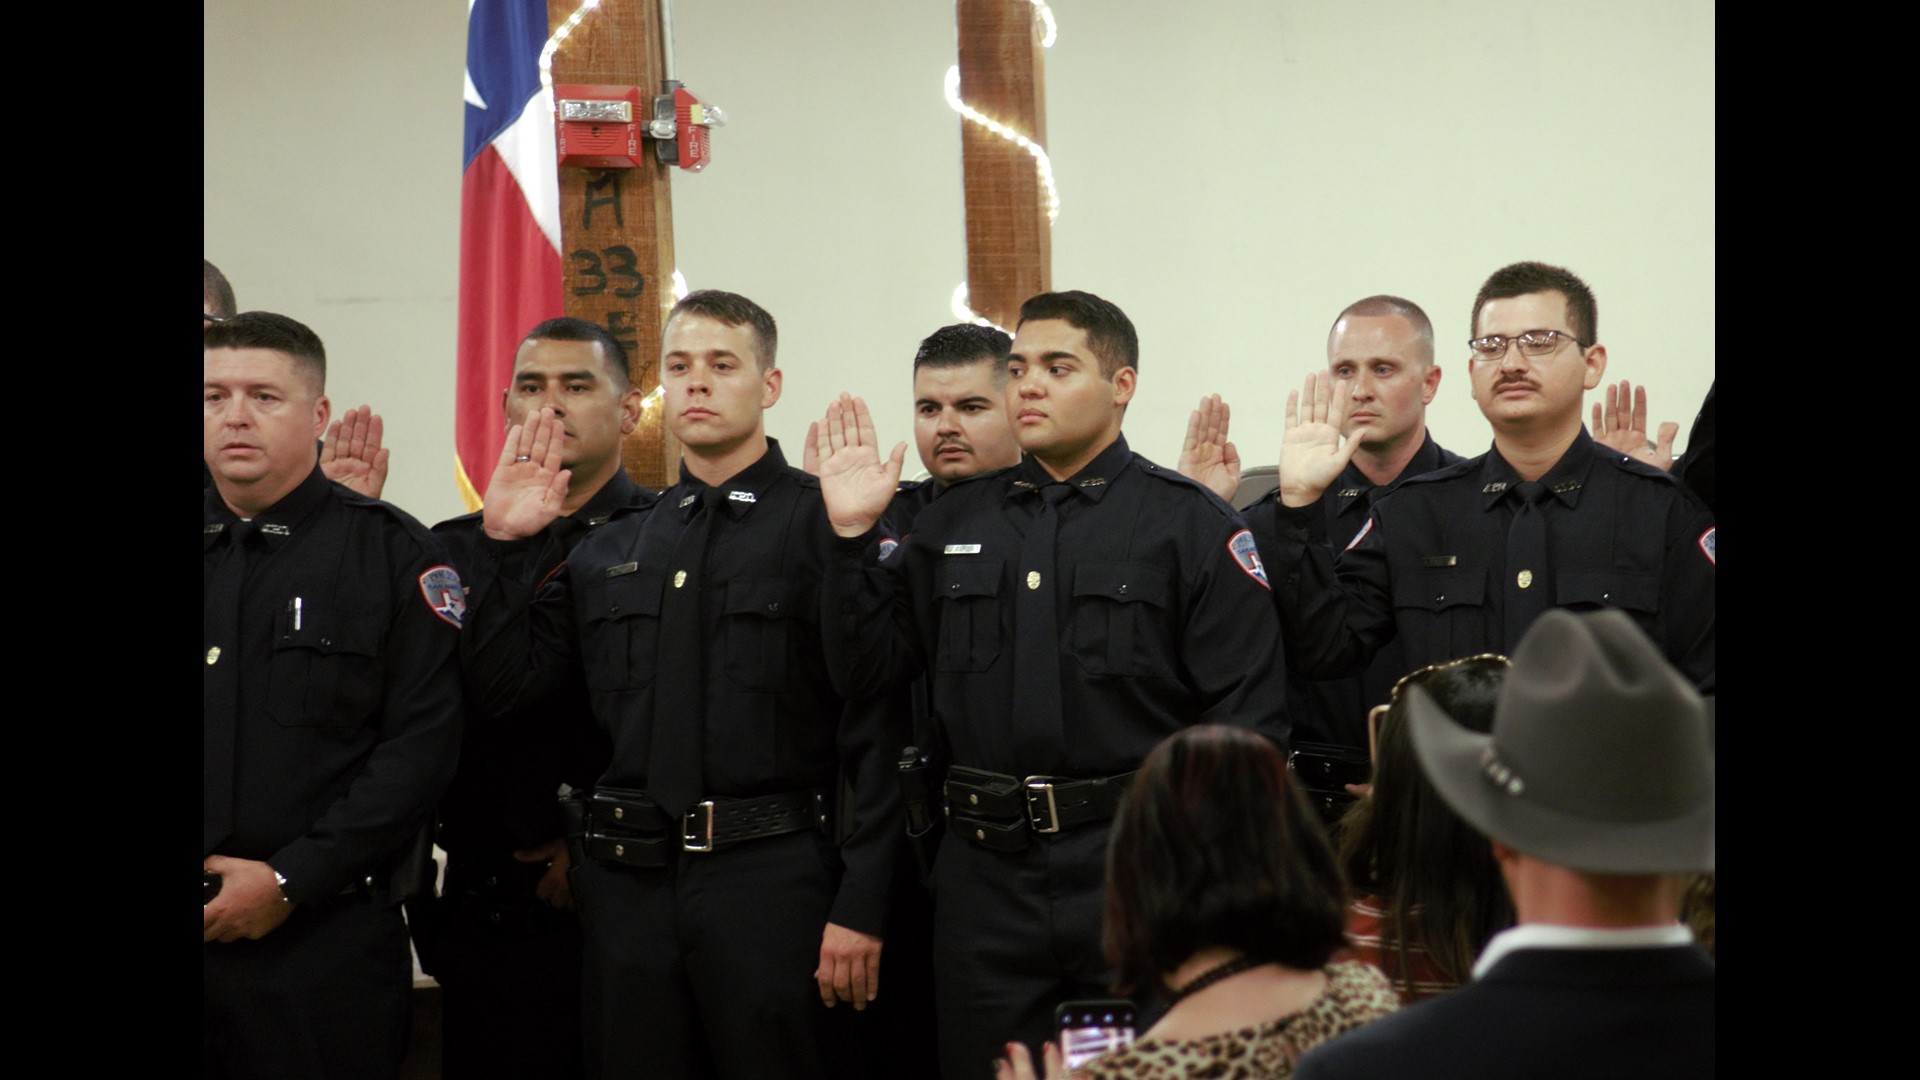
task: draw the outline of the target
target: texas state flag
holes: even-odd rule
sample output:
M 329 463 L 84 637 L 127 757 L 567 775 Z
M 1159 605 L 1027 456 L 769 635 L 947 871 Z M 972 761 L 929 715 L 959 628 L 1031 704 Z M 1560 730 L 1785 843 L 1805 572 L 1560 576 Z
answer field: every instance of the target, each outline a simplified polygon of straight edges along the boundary
M 541 321 L 564 314 L 560 252 L 561 239 L 552 93 L 541 85 L 538 60 L 549 35 L 545 0 L 469 0 L 461 227 L 456 406 L 456 479 L 468 509 L 478 509 L 504 439 L 501 399 L 510 377 L 514 352 L 524 333 Z

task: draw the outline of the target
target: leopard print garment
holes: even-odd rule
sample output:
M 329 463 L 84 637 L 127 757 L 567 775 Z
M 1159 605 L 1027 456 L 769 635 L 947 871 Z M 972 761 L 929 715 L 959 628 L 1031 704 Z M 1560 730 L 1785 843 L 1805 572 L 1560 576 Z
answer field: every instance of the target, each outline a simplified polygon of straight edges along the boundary
M 1303 1011 L 1264 1025 L 1190 1041 L 1172 1042 L 1148 1038 L 1093 1060 L 1071 1075 L 1078 1080 L 1280 1080 L 1291 1076 L 1298 1057 L 1307 1050 L 1339 1034 L 1397 1010 L 1400 1002 L 1390 983 L 1376 968 L 1356 962 L 1331 963 L 1326 969 L 1328 980 L 1325 992 Z

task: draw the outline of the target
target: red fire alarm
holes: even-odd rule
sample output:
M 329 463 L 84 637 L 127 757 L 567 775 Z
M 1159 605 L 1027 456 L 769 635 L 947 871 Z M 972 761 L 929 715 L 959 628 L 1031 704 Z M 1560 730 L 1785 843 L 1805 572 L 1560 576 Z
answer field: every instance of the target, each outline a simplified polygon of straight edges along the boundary
M 691 171 L 700 171 L 709 163 L 711 155 L 710 128 L 726 124 L 726 115 L 720 108 L 703 103 L 676 81 L 668 80 L 663 83 L 663 92 L 654 98 L 654 118 L 649 127 L 649 134 L 656 138 L 656 154 L 663 163 Z
M 596 168 L 633 168 L 641 165 L 641 144 L 646 118 L 639 87 L 596 84 L 554 85 L 558 162 L 560 166 Z

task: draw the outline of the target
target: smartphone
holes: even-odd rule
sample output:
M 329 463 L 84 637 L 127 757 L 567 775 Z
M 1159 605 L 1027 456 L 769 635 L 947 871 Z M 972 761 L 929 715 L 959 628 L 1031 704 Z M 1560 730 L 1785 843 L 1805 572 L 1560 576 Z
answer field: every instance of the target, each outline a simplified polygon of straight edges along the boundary
M 1056 1042 L 1061 1048 L 1068 1070 L 1077 1069 L 1101 1054 L 1127 1046 L 1135 1039 L 1136 1014 L 1134 1002 L 1123 999 L 1096 999 L 1063 1002 L 1057 1007 L 1055 1016 Z

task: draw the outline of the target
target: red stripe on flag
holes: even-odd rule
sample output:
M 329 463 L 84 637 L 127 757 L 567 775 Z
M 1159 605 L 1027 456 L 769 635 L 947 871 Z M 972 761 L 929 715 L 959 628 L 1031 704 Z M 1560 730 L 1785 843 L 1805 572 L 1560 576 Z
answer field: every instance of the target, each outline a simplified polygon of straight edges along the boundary
M 534 220 L 517 183 L 494 148 L 489 145 L 477 155 L 463 177 L 462 197 L 456 390 L 456 450 L 461 465 L 477 492 L 484 495 L 505 437 L 502 398 L 511 374 L 514 352 L 525 333 L 540 322 L 564 314 L 562 269 L 558 253 Z

